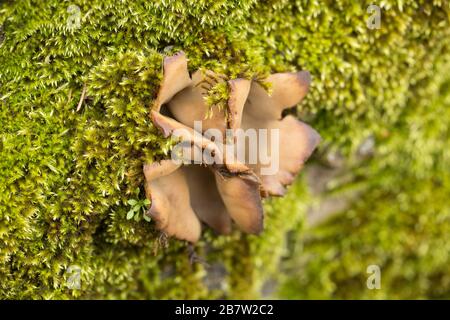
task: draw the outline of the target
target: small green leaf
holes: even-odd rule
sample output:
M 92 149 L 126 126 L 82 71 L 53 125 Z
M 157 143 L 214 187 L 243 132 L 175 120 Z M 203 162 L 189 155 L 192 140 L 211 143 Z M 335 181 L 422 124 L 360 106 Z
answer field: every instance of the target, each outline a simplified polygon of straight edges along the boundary
M 150 205 L 150 201 L 147 199 L 144 200 L 144 205 Z
M 132 219 L 134 215 L 134 211 L 132 210 L 131 210 L 127 213 L 127 217 L 126 215 L 127 220 L 128 220 Z
M 151 218 L 145 214 L 144 213 L 143 217 L 145 221 L 150 222 L 151 222 Z
M 137 202 L 137 201 L 133 199 L 129 199 L 131 200 L 128 200 L 128 204 L 132 206 L 134 206 Z
M 138 222 L 139 220 L 140 222 L 140 215 L 138 211 L 134 216 L 134 220 Z
M 132 209 L 134 212 L 138 212 L 140 210 L 141 206 L 139 203 L 135 205 Z

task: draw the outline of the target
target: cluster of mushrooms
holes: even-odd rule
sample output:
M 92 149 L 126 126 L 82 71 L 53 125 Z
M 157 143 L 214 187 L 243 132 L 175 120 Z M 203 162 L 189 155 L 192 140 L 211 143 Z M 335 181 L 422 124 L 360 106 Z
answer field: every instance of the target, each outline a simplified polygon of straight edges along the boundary
M 201 150 L 210 149 L 215 158 L 221 160 L 210 163 L 181 163 L 169 159 L 144 165 L 145 185 L 146 196 L 152 203 L 146 214 L 154 220 L 157 228 L 169 236 L 194 243 L 200 239 L 202 222 L 221 234 L 231 233 L 233 221 L 244 233 L 259 234 L 263 228 L 263 212 L 262 199 L 271 196 L 283 196 L 286 190 L 320 141 L 320 136 L 314 129 L 290 115 L 282 117 L 282 111 L 299 103 L 307 93 L 310 82 L 310 74 L 305 71 L 293 73 L 278 73 L 270 75 L 266 80 L 271 86 L 271 95 L 257 82 L 240 78 L 228 80 L 210 71 L 197 71 L 190 76 L 187 66 L 187 59 L 183 51 L 165 58 L 163 65 L 163 79 L 156 99 L 150 112 L 152 122 L 166 138 L 173 137 L 174 132 L 180 129 L 185 133 L 175 138 L 189 148 Z M 225 131 L 241 129 L 278 129 L 280 143 L 276 155 L 269 150 L 265 150 L 269 156 L 278 157 L 279 164 L 276 172 L 270 175 L 261 175 L 261 168 L 268 164 L 240 162 L 234 157 L 225 154 L 220 146 L 227 141 L 216 141 L 204 135 L 205 131 L 212 128 L 220 130 L 226 136 Z M 207 106 L 205 99 L 209 89 L 220 81 L 226 81 L 230 91 L 226 109 L 215 106 Z M 194 130 L 194 121 L 202 121 L 202 133 Z

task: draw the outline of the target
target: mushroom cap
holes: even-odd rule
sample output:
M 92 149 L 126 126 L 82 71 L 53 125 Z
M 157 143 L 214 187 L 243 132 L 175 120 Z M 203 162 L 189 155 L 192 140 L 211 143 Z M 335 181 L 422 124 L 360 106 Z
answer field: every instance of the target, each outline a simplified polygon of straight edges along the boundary
M 320 135 L 308 125 L 290 116 L 281 119 L 282 111 L 299 103 L 305 96 L 308 90 L 311 79 L 309 72 L 302 71 L 295 73 L 279 73 L 269 76 L 267 80 L 272 83 L 272 93 L 270 96 L 258 83 L 253 82 L 243 111 L 241 125 L 242 129 L 268 129 L 267 144 L 258 136 L 259 155 L 266 154 L 270 160 L 268 164 L 263 165 L 260 161 L 256 163 L 246 163 L 262 181 L 262 186 L 264 195 L 281 196 L 287 191 L 285 187 L 293 182 L 295 177 L 320 141 Z M 271 167 L 274 161 L 279 161 L 279 170 L 272 174 L 263 174 L 263 169 Z M 271 130 L 279 130 L 279 141 L 272 141 Z M 242 149 L 248 154 L 250 148 L 243 143 L 236 147 Z M 278 149 L 272 151 L 272 142 L 277 143 Z
M 213 172 L 207 168 L 200 166 L 192 166 L 184 166 L 182 169 L 187 178 L 190 194 L 191 205 L 194 211 L 197 215 L 199 219 L 208 225 L 217 232 L 221 234 L 227 234 L 231 232 L 231 220 L 224 203 L 217 188 Z
M 202 133 L 209 129 L 217 129 L 224 135 L 227 128 L 227 110 L 221 109 L 215 105 L 208 107 L 205 101 L 208 91 L 215 84 L 219 81 L 224 81 L 212 72 L 205 73 L 201 71 L 197 71 L 193 74 L 191 84 L 176 94 L 167 104 L 168 108 L 175 119 L 185 125 L 195 129 L 195 121 L 201 121 L 201 133 Z
M 259 234 L 263 229 L 263 211 L 262 202 L 260 194 L 260 184 L 258 180 L 250 175 L 227 177 L 222 176 L 216 172 L 215 174 L 216 182 L 219 192 L 230 216 L 242 231 L 253 234 Z
M 194 149 L 214 155 L 215 162 L 209 166 L 189 164 L 184 166 L 183 163 L 192 163 L 192 159 L 182 158 L 183 162 L 178 164 L 171 160 L 164 160 L 159 163 L 144 166 L 144 171 L 146 182 L 146 195 L 152 202 L 148 213 L 156 222 L 157 227 L 168 235 L 192 242 L 196 242 L 199 238 L 201 230 L 199 226 L 201 220 L 219 233 L 225 234 L 230 232 L 232 219 L 243 231 L 251 233 L 258 233 L 262 230 L 263 210 L 260 195 L 260 182 L 247 166 L 237 161 L 233 157 L 227 158 L 223 155 L 221 142 L 214 143 L 199 133 L 175 120 L 151 110 L 151 117 L 154 124 L 158 127 L 165 137 L 175 136 L 189 149 Z
M 200 221 L 204 222 L 220 234 L 228 234 L 231 230 L 231 221 L 233 220 L 241 230 L 250 233 L 258 233 L 262 231 L 263 223 L 263 211 L 258 181 L 249 177 L 232 176 L 224 177 L 217 171 L 213 171 L 203 166 L 188 165 L 184 166 L 174 164 L 171 160 L 164 160 L 159 163 L 148 164 L 144 165 L 144 173 L 146 180 L 146 197 L 151 200 L 151 207 L 147 213 L 156 223 L 157 228 L 171 236 L 194 243 L 198 241 L 201 231 Z
M 239 78 L 228 81 L 230 88 L 230 94 L 228 102 L 229 112 L 229 128 L 233 130 L 238 129 L 241 125 L 243 109 L 249 94 L 251 86 L 251 81 L 249 80 Z
M 190 77 L 187 67 L 187 59 L 183 51 L 164 59 L 163 78 L 157 97 L 150 113 L 152 121 L 164 136 L 178 139 L 182 151 L 181 162 L 169 160 L 144 165 L 146 195 L 151 201 L 151 207 L 148 213 L 155 221 L 157 227 L 168 235 L 195 243 L 201 235 L 201 220 L 219 233 L 231 232 L 232 220 L 244 232 L 258 234 L 263 230 L 263 209 L 261 196 L 275 195 L 280 196 L 286 192 L 286 186 L 292 183 L 295 177 L 320 140 L 318 133 L 308 125 L 290 116 L 282 118 L 282 111 L 299 103 L 307 93 L 311 79 L 307 71 L 273 74 L 266 79 L 272 84 L 272 95 L 268 94 L 258 83 L 243 79 L 226 80 L 222 75 L 208 71 L 197 71 Z M 247 142 L 238 139 L 238 129 L 264 129 L 275 130 L 279 136 L 268 136 L 269 142 L 265 145 L 257 134 L 258 155 L 265 154 L 269 162 L 250 163 Z M 226 81 L 230 90 L 226 109 L 215 105 L 208 107 L 204 100 L 212 86 Z M 227 147 L 230 142 L 237 143 L 237 151 L 245 151 L 245 162 L 239 161 L 235 150 L 230 151 Z M 279 160 L 279 165 L 274 173 L 266 174 L 265 169 L 269 168 Z M 211 129 L 220 131 L 222 139 L 216 139 Z M 227 129 L 231 129 L 232 142 L 225 138 Z M 279 138 L 280 143 L 273 149 L 271 141 Z M 167 115 L 160 112 L 163 105 L 167 106 Z M 202 128 L 196 128 L 195 121 L 201 121 Z M 197 153 L 201 154 L 200 160 L 191 156 Z M 175 153 L 173 148 L 172 159 Z

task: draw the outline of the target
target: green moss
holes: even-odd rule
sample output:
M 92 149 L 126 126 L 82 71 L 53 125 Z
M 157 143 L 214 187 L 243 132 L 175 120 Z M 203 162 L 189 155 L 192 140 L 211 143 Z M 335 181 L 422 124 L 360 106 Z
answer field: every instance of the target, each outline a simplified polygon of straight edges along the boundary
M 378 137 L 381 150 L 389 150 L 371 169 L 375 173 L 364 179 L 397 185 L 402 175 L 385 175 L 385 167 L 394 166 L 404 155 L 398 151 L 406 150 L 415 167 L 403 166 L 403 171 L 412 171 L 414 175 L 439 176 L 448 166 L 448 152 L 443 156 L 446 162 L 432 160 L 440 150 L 447 150 L 448 140 L 429 144 L 429 135 L 447 134 L 448 122 L 440 106 L 449 106 L 442 101 L 426 104 L 427 97 L 443 95 L 449 86 L 422 85 L 447 72 L 433 67 L 437 60 L 449 56 L 449 5 L 447 1 L 384 1 L 381 30 L 370 30 L 366 27 L 368 2 L 338 1 L 126 1 L 4 1 L 0 6 L 0 125 L 0 295 L 5 298 L 165 298 L 258 297 L 265 280 L 279 277 L 277 269 L 281 257 L 291 252 L 285 235 L 290 231 L 295 239 L 301 231 L 302 215 L 308 203 L 305 187 L 300 181 L 286 198 L 267 203 L 266 231 L 259 237 L 245 236 L 237 232 L 228 237 L 217 237 L 208 231 L 195 251 L 212 263 L 225 264 L 227 273 L 223 290 L 209 289 L 204 280 L 210 270 L 199 264 L 190 265 L 187 245 L 171 239 L 166 249 L 152 223 L 126 220 L 129 200 L 138 186 L 143 199 L 141 163 L 159 159 L 168 153 L 171 143 L 160 136 L 149 121 L 148 112 L 160 82 L 163 55 L 183 49 L 189 58 L 190 72 L 202 67 L 233 77 L 261 80 L 270 72 L 305 69 L 313 74 L 313 86 L 306 100 L 299 109 L 301 116 L 318 129 L 324 139 L 323 145 L 339 149 L 349 155 L 369 133 Z M 81 289 L 67 288 L 68 268 L 75 265 L 81 267 Z M 69 4 L 80 7 L 80 28 L 68 28 Z M 430 125 L 411 138 L 406 129 L 416 118 Z M 428 268 L 413 267 L 431 277 L 439 274 L 442 265 L 437 262 Z M 399 244 L 394 251 L 387 251 L 385 259 L 392 259 L 394 252 L 405 250 L 405 244 Z M 417 95 L 422 101 L 414 111 L 406 112 Z M 312 297 L 317 284 L 309 281 L 303 283 Z M 227 93 L 218 89 L 211 99 L 221 101 Z M 380 194 L 380 210 L 392 203 Z M 404 188 L 404 192 L 413 199 L 422 193 Z M 439 290 L 426 289 L 421 295 L 439 295 Z M 417 210 L 417 216 L 429 217 L 433 212 Z M 338 250 L 324 239 L 323 244 L 327 250 Z M 439 239 L 445 229 L 433 232 L 433 239 Z M 77 112 L 84 86 L 87 94 Z M 432 184 L 423 189 L 432 192 Z M 380 139 L 388 133 L 391 139 Z M 356 206 L 354 212 L 365 212 Z M 422 107 L 431 112 L 420 113 Z M 329 289 L 320 292 L 331 294 Z

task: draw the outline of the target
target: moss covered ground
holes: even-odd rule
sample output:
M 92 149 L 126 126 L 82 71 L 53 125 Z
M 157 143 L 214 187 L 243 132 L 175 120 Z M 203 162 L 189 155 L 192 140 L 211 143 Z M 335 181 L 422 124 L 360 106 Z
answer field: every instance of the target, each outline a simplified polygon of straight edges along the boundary
M 270 283 L 277 283 L 271 296 L 289 298 L 404 298 L 449 297 L 450 287 L 449 131 L 450 119 L 450 3 L 444 0 L 383 0 L 380 29 L 367 28 L 369 1 L 333 0 L 260 1 L 252 0 L 183 1 L 29 0 L 0 2 L 0 297 L 5 298 L 131 298 L 148 299 L 177 298 L 258 298 Z M 235 232 L 224 238 L 207 231 L 195 249 L 180 241 L 165 238 L 147 221 L 126 220 L 129 199 L 144 199 L 142 163 L 161 158 L 168 153 L 171 143 L 160 136 L 147 117 L 160 82 L 163 56 L 181 50 L 187 53 L 190 69 L 207 68 L 233 76 L 260 78 L 273 71 L 310 70 L 313 80 L 311 91 L 296 113 L 321 133 L 323 141 L 312 163 L 321 161 L 321 155 L 338 152 L 346 159 L 346 178 L 326 190 L 336 194 L 356 187 L 359 195 L 342 213 L 312 229 L 304 217 L 317 196 L 311 193 L 303 176 L 299 178 L 286 197 L 266 202 L 266 230 L 258 237 Z M 372 263 L 381 266 L 382 290 L 367 290 L 366 267 Z M 374 154 L 365 160 L 353 161 L 355 153 L 368 136 L 375 140 Z M 82 283 L 78 290 L 67 285 L 71 268 L 78 265 Z M 192 263 L 192 252 L 207 263 Z M 211 101 L 227 97 L 219 89 Z M 79 105 L 85 87 L 83 103 Z

